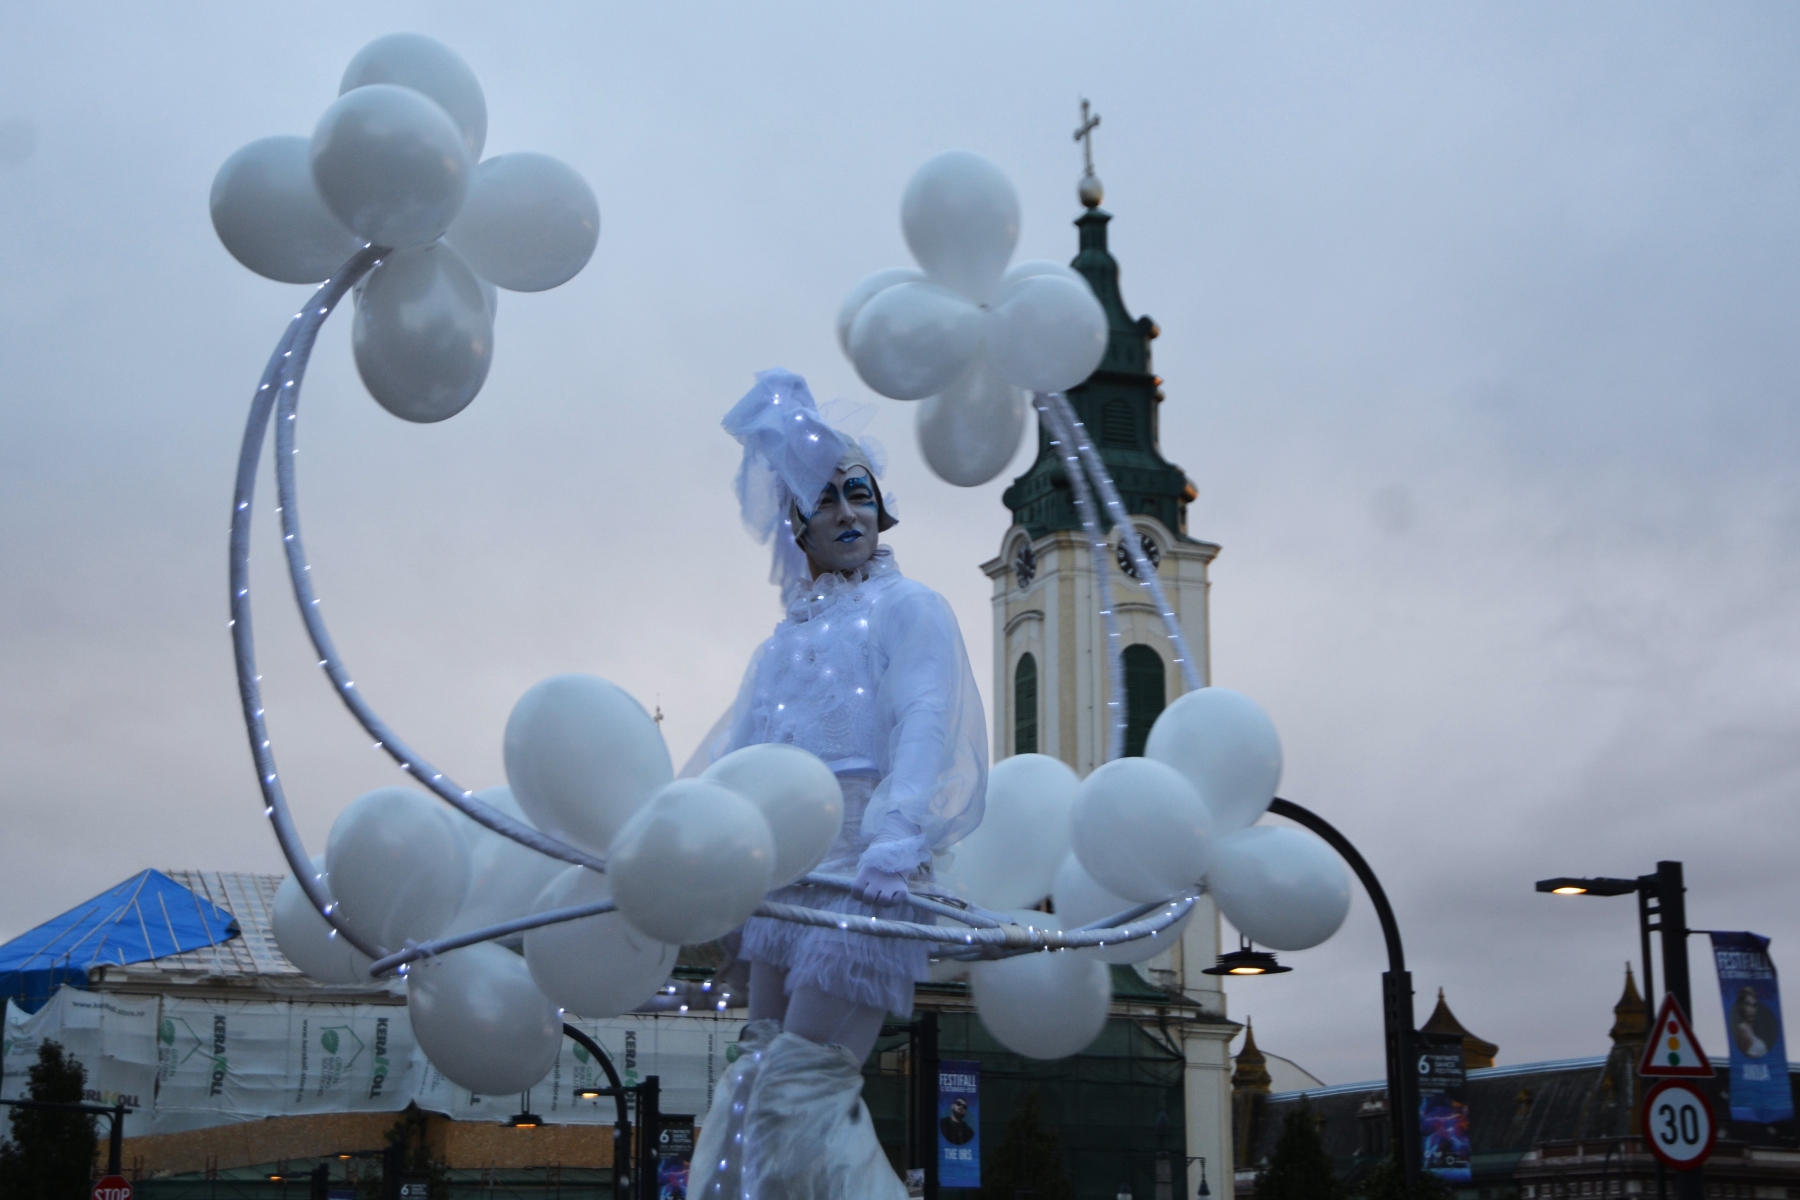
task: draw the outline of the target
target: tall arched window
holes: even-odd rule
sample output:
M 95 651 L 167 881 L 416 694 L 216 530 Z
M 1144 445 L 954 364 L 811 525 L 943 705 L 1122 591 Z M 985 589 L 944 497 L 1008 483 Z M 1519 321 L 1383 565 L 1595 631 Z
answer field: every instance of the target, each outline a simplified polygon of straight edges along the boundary
M 1133 644 L 1123 650 L 1126 700 L 1126 734 L 1124 754 L 1128 756 L 1142 756 L 1151 728 L 1165 706 L 1165 670 L 1162 658 L 1154 648 L 1143 644 Z
M 1014 721 L 1013 752 L 1017 754 L 1038 753 L 1038 671 L 1034 656 L 1026 652 L 1018 661 L 1014 673 L 1013 705 Z

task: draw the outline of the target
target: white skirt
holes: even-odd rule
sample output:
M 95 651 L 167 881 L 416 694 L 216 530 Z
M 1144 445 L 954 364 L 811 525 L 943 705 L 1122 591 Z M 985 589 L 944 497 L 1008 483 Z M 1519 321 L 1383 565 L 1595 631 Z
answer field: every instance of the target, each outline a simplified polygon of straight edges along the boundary
M 908 1018 L 913 1012 L 913 983 L 928 978 L 929 944 L 911 939 L 881 938 L 839 929 L 806 926 L 765 918 L 751 918 L 744 926 L 739 958 L 786 969 L 788 995 L 805 986 L 860 1004 L 878 1006 L 895 1015 Z M 867 844 L 861 833 L 863 811 L 878 780 L 869 774 L 840 777 L 844 798 L 844 821 L 838 838 L 816 872 L 853 876 Z M 929 923 L 930 917 L 906 905 L 878 907 L 854 899 L 847 891 L 798 883 L 774 891 L 769 900 L 832 912 Z M 921 882 L 929 877 L 922 871 L 909 877 L 909 882 Z

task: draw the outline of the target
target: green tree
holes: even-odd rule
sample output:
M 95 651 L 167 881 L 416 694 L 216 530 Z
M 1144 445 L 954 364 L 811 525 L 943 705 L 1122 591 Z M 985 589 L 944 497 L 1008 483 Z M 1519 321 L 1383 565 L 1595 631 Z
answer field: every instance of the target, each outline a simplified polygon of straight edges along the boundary
M 449 1179 L 446 1165 L 435 1156 L 429 1137 L 429 1116 L 415 1106 L 410 1105 L 387 1131 L 386 1139 L 391 1155 L 398 1156 L 402 1173 L 426 1177 L 429 1200 L 447 1200 L 449 1193 Z M 359 1200 L 378 1200 L 384 1194 L 382 1179 L 366 1177 L 359 1185 Z
M 1255 1191 L 1256 1200 L 1340 1200 L 1346 1194 L 1343 1185 L 1335 1173 L 1320 1136 L 1317 1119 L 1304 1098 L 1298 1109 L 1285 1116 L 1281 1133 L 1267 1167 L 1258 1175 Z
M 1036 1090 L 1027 1094 L 1019 1108 L 1007 1123 L 1006 1132 L 998 1145 L 983 1154 L 981 1200 L 1014 1200 L 1021 1194 L 1028 1194 L 1034 1200 L 1073 1200 L 1073 1183 L 1065 1167 L 1059 1135 L 1042 1122 Z
M 0 1200 L 80 1200 L 88 1194 L 93 1178 L 97 1141 L 95 1116 L 85 1114 L 15 1107 L 11 1109 L 11 1140 L 0 1144 Z M 86 1069 L 55 1041 L 46 1041 L 39 1046 L 37 1061 L 28 1071 L 28 1097 L 33 1100 L 58 1103 L 81 1103 L 86 1083 Z
M 1356 1200 L 1448 1200 L 1455 1194 L 1437 1175 L 1422 1171 L 1420 1178 L 1409 1188 L 1406 1184 L 1398 1163 L 1390 1157 L 1375 1167 L 1356 1189 Z

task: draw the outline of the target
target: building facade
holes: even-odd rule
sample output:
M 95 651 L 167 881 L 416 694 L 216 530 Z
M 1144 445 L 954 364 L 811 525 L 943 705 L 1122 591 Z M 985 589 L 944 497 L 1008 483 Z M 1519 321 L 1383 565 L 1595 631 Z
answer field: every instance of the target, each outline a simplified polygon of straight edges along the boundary
M 1623 993 L 1614 1008 L 1608 1054 L 1591 1058 L 1495 1067 L 1497 1048 L 1461 1027 L 1442 998 L 1427 1027 L 1463 1037 L 1472 1155 L 1472 1179 L 1455 1190 L 1460 1200 L 1562 1200 L 1574 1197 L 1651 1197 L 1674 1194 L 1673 1173 L 1661 1171 L 1639 1132 L 1644 1085 L 1636 1073 L 1650 1023 L 1649 1010 L 1628 968 Z M 1387 1093 L 1384 1084 L 1368 1083 L 1290 1092 L 1271 1091 L 1254 1043 L 1248 1041 L 1239 1061 L 1233 1100 L 1239 1156 L 1235 1193 L 1245 1200 L 1254 1196 L 1257 1175 L 1274 1149 L 1285 1118 L 1304 1107 L 1316 1123 L 1339 1177 L 1355 1183 L 1389 1154 Z M 1708 1197 L 1800 1198 L 1800 1129 L 1793 1120 L 1773 1127 L 1725 1120 L 1702 1179 Z M 1716 1076 L 1697 1081 L 1718 1114 L 1728 1113 L 1728 1062 L 1715 1059 Z M 1800 1079 L 1790 1068 L 1790 1086 Z

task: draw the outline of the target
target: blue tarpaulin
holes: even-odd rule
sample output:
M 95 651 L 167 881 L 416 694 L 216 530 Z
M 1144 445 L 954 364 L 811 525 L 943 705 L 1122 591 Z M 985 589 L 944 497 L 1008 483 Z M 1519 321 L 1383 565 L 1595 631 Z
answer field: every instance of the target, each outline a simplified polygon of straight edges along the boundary
M 28 1012 L 36 1012 L 63 982 L 85 988 L 89 967 L 147 961 L 217 944 L 241 933 L 235 917 L 156 870 L 147 870 L 0 947 L 0 994 Z

